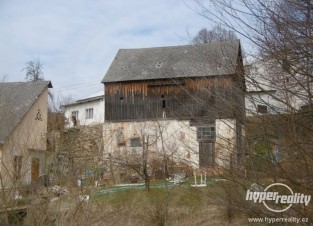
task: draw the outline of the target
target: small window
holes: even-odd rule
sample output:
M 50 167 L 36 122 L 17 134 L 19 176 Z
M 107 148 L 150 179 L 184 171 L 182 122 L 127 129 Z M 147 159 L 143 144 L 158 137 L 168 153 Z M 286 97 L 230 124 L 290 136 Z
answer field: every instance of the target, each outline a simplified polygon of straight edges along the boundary
M 133 147 L 141 147 L 142 145 L 139 137 L 134 137 L 136 138 L 131 138 L 130 141 L 130 146 Z
M 90 109 L 86 109 L 86 119 L 92 119 L 93 117 L 93 108 L 88 108 Z
M 21 177 L 22 160 L 22 156 L 14 156 L 14 178 L 15 180 L 19 180 Z
M 215 128 L 213 127 L 199 127 L 197 130 L 197 139 L 200 140 L 214 140 L 215 138 Z
M 267 106 L 265 105 L 257 105 L 257 112 L 263 114 L 267 114 L 268 113 Z

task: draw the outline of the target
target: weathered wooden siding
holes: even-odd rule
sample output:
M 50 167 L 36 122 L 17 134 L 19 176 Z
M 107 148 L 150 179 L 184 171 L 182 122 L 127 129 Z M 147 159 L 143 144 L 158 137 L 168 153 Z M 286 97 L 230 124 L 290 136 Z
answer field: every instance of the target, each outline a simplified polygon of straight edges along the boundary
M 182 119 L 209 118 L 238 118 L 244 111 L 244 97 L 242 85 L 234 77 L 228 76 L 228 77 L 181 79 L 171 80 L 173 79 L 133 82 L 109 83 L 105 84 L 105 121 L 130 121 L 165 118 L 174 119 Z

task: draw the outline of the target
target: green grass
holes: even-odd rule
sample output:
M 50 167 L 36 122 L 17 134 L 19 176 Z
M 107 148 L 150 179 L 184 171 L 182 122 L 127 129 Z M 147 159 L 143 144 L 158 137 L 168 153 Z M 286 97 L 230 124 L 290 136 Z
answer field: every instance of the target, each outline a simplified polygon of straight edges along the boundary
M 131 204 L 135 199 L 148 200 L 148 202 L 153 202 L 160 199 L 165 199 L 175 206 L 179 206 L 188 205 L 194 206 L 198 205 L 201 201 L 205 200 L 210 196 L 214 196 L 222 192 L 217 184 L 212 182 L 208 183 L 207 187 L 199 188 L 195 188 L 190 186 L 191 182 L 187 181 L 184 182 L 179 185 L 173 185 L 173 183 L 165 183 L 165 181 L 161 181 L 157 182 L 152 182 L 150 185 L 150 191 L 145 191 L 145 185 L 130 187 L 114 187 L 102 188 L 97 190 L 92 197 L 92 200 L 102 200 L 113 205 L 118 205 L 122 203 L 126 205 Z
M 83 194 L 89 194 L 91 199 L 89 203 L 82 203 L 78 201 L 77 195 L 60 197 L 59 201 L 47 204 L 50 208 L 32 208 L 28 218 L 29 225 L 34 225 L 32 222 L 42 215 L 47 217 L 41 223 L 45 222 L 45 226 L 49 223 L 53 215 L 60 225 L 121 225 L 125 226 L 132 225 L 169 225 L 173 226 L 196 225 L 228 225 L 227 210 L 224 203 L 228 204 L 225 198 L 229 194 L 229 190 L 234 189 L 239 186 L 232 182 L 228 181 L 213 182 L 210 178 L 206 187 L 197 188 L 189 186 L 193 183 L 193 178 L 191 178 L 177 186 L 173 186 L 173 183 L 167 183 L 164 181 L 151 182 L 151 191 L 146 191 L 143 185 L 136 188 L 110 186 L 103 188 L 90 188 L 90 190 L 85 189 Z M 246 221 L 247 217 L 237 211 L 234 219 L 235 225 L 246 225 L 241 222 Z M 107 194 L 100 191 L 115 191 Z M 242 199 L 239 194 L 238 200 Z M 240 193 L 234 193 L 236 196 Z
M 222 182 L 210 183 L 205 187 L 200 188 L 190 187 L 191 182 L 187 181 L 177 186 L 164 187 L 164 181 L 151 183 L 151 191 L 144 190 L 144 186 L 140 189 L 133 189 L 121 190 L 111 193 L 103 194 L 99 193 L 93 196 L 91 202 L 120 214 L 120 216 L 115 216 L 119 226 L 120 222 L 127 222 L 129 218 L 133 224 L 144 225 L 160 225 L 166 221 L 170 225 L 224 225 L 222 223 L 227 222 L 227 216 L 225 206 L 218 201 L 220 197 L 226 197 L 226 192 L 225 187 L 234 186 L 231 182 Z M 209 221 L 213 224 L 208 224 Z

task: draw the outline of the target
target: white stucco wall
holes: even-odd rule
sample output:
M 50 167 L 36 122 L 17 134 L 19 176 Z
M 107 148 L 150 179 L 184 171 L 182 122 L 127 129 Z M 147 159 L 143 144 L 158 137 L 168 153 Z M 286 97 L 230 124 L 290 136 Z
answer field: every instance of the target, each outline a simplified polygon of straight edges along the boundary
M 236 164 L 237 160 L 236 141 L 236 120 L 234 119 L 217 119 L 216 122 L 216 133 L 215 154 L 215 162 L 217 166 L 229 168 L 231 163 L 232 163 Z
M 294 96 L 290 95 L 287 100 L 282 94 L 277 94 L 277 92 L 273 92 L 269 93 L 264 92 L 262 93 L 247 93 L 245 98 L 246 114 L 248 116 L 254 115 L 258 115 L 262 114 L 257 112 L 257 105 L 263 105 L 267 106 L 267 109 L 268 113 L 266 114 L 272 114 L 285 113 L 299 109 L 304 103 Z
M 145 137 L 149 136 L 149 144 L 150 142 L 149 151 L 161 154 L 165 151 L 168 156 L 172 156 L 175 161 L 188 163 L 190 165 L 197 168 L 199 167 L 199 142 L 197 139 L 197 128 L 194 126 L 190 126 L 190 121 L 166 120 L 161 121 L 133 122 L 118 122 L 114 123 L 110 122 L 105 122 L 103 128 L 104 152 L 107 153 L 124 156 L 131 153 L 131 149 L 130 142 L 131 138 L 139 137 L 141 140 Z M 236 120 L 232 119 L 216 119 L 216 126 L 215 160 L 218 167 L 230 167 L 230 158 L 234 158 L 233 161 L 236 162 L 237 153 L 235 149 L 236 141 Z M 120 145 L 117 143 L 124 143 L 124 144 Z
M 194 166 L 198 164 L 198 143 L 196 139 L 196 128 L 189 126 L 189 121 L 165 120 L 163 121 L 131 122 L 105 123 L 103 128 L 104 134 L 104 147 L 106 153 L 121 154 L 121 155 L 131 153 L 130 140 L 133 138 L 138 137 L 142 140 L 144 135 L 146 140 L 149 135 L 149 151 L 161 154 L 164 152 L 168 155 L 173 157 L 177 161 L 183 161 Z M 121 139 L 125 141 L 125 146 L 117 144 L 121 141 Z
M 67 120 L 68 124 L 67 123 L 66 128 L 73 127 L 73 123 L 71 119 L 72 113 L 74 111 L 78 111 L 78 125 L 92 125 L 102 123 L 104 122 L 104 99 L 102 98 L 100 99 L 92 100 L 88 102 L 86 102 L 76 103 L 75 105 L 71 105 L 65 106 L 65 116 Z M 90 109 L 88 108 L 93 108 L 93 118 L 89 119 L 86 119 L 86 109 Z
M 275 94 L 274 92 L 270 94 L 264 93 L 250 93 L 246 94 L 245 101 L 246 111 L 246 115 L 249 116 L 253 115 L 262 114 L 257 112 L 257 105 L 263 105 L 267 106 L 268 115 L 269 114 L 275 114 L 284 112 L 286 110 L 286 106 L 281 102 L 275 98 Z
M 306 96 L 305 92 L 302 93 L 303 88 L 298 82 L 298 81 L 291 77 L 282 70 L 280 65 L 273 62 L 270 61 L 266 62 L 256 62 L 246 68 L 248 74 L 245 79 L 247 91 L 245 99 L 246 109 L 246 115 L 250 116 L 253 115 L 258 114 L 256 106 L 258 105 L 263 105 L 267 106 L 268 110 L 268 114 L 285 113 L 289 111 L 293 111 L 299 109 L 304 103 L 302 98 Z M 299 81 L 301 81 L 301 77 L 296 76 Z M 286 80 L 288 77 L 288 83 Z

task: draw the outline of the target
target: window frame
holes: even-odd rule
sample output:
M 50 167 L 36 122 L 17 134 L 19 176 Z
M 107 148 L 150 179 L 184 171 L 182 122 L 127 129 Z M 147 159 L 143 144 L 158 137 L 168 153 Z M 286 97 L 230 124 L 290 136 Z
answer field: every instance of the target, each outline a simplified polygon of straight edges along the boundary
M 142 147 L 142 143 L 140 137 L 132 137 L 134 138 L 130 138 L 130 147 L 133 147 L 131 148 L 136 147 Z
M 264 114 L 268 114 L 268 106 L 266 105 L 258 104 L 257 107 L 256 111 L 257 109 L 257 113 Z
M 93 117 L 94 113 L 93 108 L 88 108 L 86 109 L 85 110 L 85 119 L 93 119 Z
M 211 141 L 215 140 L 216 133 L 215 130 L 215 126 L 201 126 L 203 127 L 198 127 L 197 130 L 197 140 L 202 141 Z

